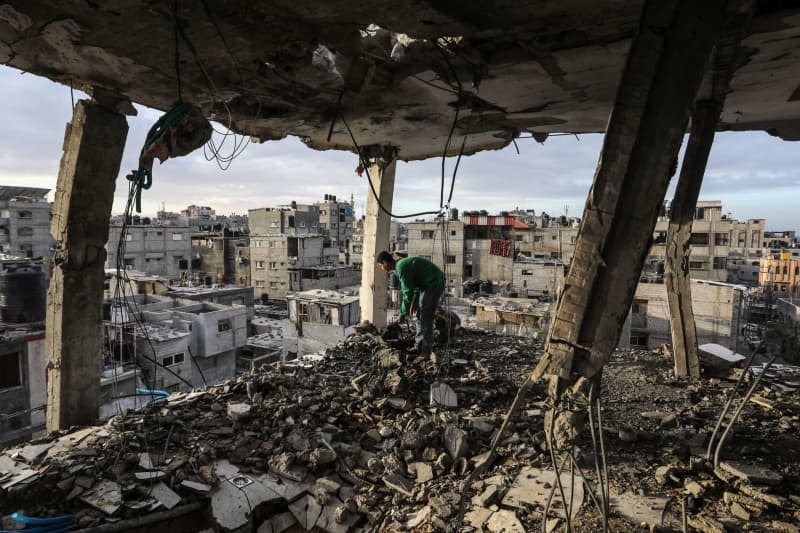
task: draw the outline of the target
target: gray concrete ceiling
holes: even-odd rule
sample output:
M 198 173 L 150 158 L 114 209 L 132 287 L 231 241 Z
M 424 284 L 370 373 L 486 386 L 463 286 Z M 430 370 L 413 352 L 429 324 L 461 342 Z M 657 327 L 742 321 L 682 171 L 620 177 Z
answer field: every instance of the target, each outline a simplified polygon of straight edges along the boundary
M 178 17 L 199 58 L 180 42 L 182 98 L 200 107 L 206 115 L 227 124 L 234 130 L 265 140 L 297 135 L 313 149 L 353 149 L 353 144 L 342 120 L 337 120 L 329 141 L 329 128 L 337 113 L 344 117 L 360 145 L 391 144 L 398 147 L 400 159 L 411 160 L 441 155 L 458 112 L 450 153 L 456 153 L 466 135 L 466 153 L 504 147 L 516 136 L 532 133 L 583 133 L 604 131 L 631 39 L 636 29 L 641 2 L 624 0 L 567 0 L 459 2 L 448 0 L 292 1 L 212 0 L 178 0 Z M 104 87 L 153 108 L 168 109 L 176 99 L 175 38 L 170 1 L 103 0 L 13 0 L 0 4 L 0 63 L 81 88 Z M 745 55 L 734 76 L 719 129 L 762 129 L 787 139 L 800 139 L 800 4 L 794 2 L 762 1 L 744 43 Z

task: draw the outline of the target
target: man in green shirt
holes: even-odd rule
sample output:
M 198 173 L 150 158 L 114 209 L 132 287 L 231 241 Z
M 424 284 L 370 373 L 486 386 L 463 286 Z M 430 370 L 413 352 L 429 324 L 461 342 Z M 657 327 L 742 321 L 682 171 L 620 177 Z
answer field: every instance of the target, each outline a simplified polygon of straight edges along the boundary
M 434 319 L 439 300 L 444 291 L 445 281 L 444 273 L 434 264 L 430 261 L 421 257 L 408 257 L 395 261 L 394 257 L 386 250 L 377 255 L 377 262 L 382 270 L 387 272 L 396 271 L 401 286 L 402 300 L 398 317 L 398 321 L 414 313 L 416 317 L 416 344 L 415 351 L 423 356 L 429 356 L 433 348 L 434 336 Z

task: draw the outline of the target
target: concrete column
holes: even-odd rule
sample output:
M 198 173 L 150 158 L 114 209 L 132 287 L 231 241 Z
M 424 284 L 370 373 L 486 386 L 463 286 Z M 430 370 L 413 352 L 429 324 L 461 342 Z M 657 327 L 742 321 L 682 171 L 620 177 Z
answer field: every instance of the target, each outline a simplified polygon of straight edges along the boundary
M 711 71 L 711 89 L 708 98 L 698 101 L 692 115 L 692 125 L 674 198 L 672 202 L 666 243 L 665 276 L 670 314 L 670 324 L 676 376 L 698 378 L 700 374 L 697 334 L 692 305 L 692 296 L 689 271 L 690 251 L 689 243 L 696 205 L 716 129 L 735 67 L 739 62 L 740 44 L 751 19 L 754 3 L 749 0 L 738 0 L 728 5 L 729 14 L 716 46 Z
M 675 194 L 671 206 L 666 245 L 665 278 L 670 314 L 670 325 L 676 375 L 681 377 L 690 376 L 697 379 L 700 375 L 697 335 L 692 305 L 692 297 L 689 270 L 691 230 L 702 181 L 723 102 L 702 101 L 698 103 L 692 117 L 692 126 Z
M 363 233 L 363 254 L 362 279 L 360 293 L 361 320 L 368 320 L 381 329 L 387 325 L 388 287 L 388 276 L 376 265 L 376 257 L 379 252 L 390 249 L 391 216 L 380 208 L 371 188 L 368 190 Z M 391 212 L 392 206 L 396 164 L 396 160 L 392 159 L 389 163 L 371 165 L 369 171 L 373 187 L 385 209 Z
M 48 292 L 46 328 L 48 400 L 47 415 L 47 431 L 53 431 L 74 425 L 91 424 L 97 420 L 100 401 L 100 378 L 102 359 L 102 310 L 105 252 L 114 192 L 128 129 L 125 116 L 94 101 L 81 100 L 76 107 L 71 122 L 67 125 L 55 196 L 51 226 L 51 232 L 56 241 L 56 254 Z
M 658 212 L 674 168 L 690 110 L 702 78 L 706 62 L 724 17 L 725 1 L 647 0 L 644 5 L 637 34 L 632 43 L 607 128 L 604 143 L 581 223 L 574 256 L 548 337 L 545 353 L 528 381 L 547 375 L 561 378 L 551 380 L 551 394 L 558 395 L 564 386 L 583 378 L 596 378 L 617 344 L 622 326 L 627 316 L 650 243 Z

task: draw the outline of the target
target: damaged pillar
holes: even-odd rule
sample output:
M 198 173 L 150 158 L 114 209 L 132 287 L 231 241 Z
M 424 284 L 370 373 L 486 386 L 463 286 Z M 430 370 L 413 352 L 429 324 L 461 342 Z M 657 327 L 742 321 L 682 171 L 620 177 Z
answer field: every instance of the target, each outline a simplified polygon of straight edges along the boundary
M 702 78 L 705 65 L 723 19 L 725 2 L 721 0 L 698 2 L 691 0 L 647 0 L 644 5 L 637 34 L 632 43 L 607 128 L 600 157 L 581 223 L 575 253 L 549 334 L 545 354 L 527 382 L 535 381 L 542 375 L 557 376 L 551 382 L 551 394 L 560 395 L 563 386 L 583 378 L 596 378 L 617 345 L 622 326 L 628 314 L 644 261 L 648 252 L 658 212 L 674 168 L 690 110 Z
M 699 101 L 693 113 L 691 130 L 675 194 L 671 206 L 666 245 L 665 276 L 670 315 L 670 324 L 676 376 L 698 378 L 700 374 L 697 335 L 693 311 L 689 270 L 691 230 L 696 206 L 705 170 L 723 102 Z
M 48 292 L 46 321 L 47 373 L 47 430 L 52 431 L 95 422 L 99 414 L 102 355 L 102 309 L 105 251 L 114 192 L 128 129 L 126 118 L 111 105 L 107 107 L 95 101 L 80 100 L 75 108 L 72 121 L 67 125 L 55 196 L 51 226 L 51 232 L 56 241 L 54 264 Z
M 671 206 L 666 246 L 665 275 L 670 315 L 670 324 L 676 376 L 698 378 L 700 374 L 697 334 L 692 305 L 691 285 L 689 272 L 691 228 L 704 174 L 720 116 L 738 58 L 741 40 L 751 20 L 754 4 L 751 0 L 737 0 L 729 3 L 730 12 L 714 53 L 710 94 L 698 101 L 692 115 L 691 129 L 676 190 Z
M 384 250 L 389 250 L 390 244 L 391 216 L 386 211 L 391 212 L 393 197 L 396 163 L 392 149 L 387 147 L 391 155 L 370 166 L 369 175 L 372 182 L 371 188 L 368 190 L 363 233 L 363 252 L 362 279 L 360 291 L 360 304 L 362 320 L 368 320 L 378 327 L 383 329 L 387 324 L 388 286 L 388 276 L 377 266 L 376 259 L 377 254 Z

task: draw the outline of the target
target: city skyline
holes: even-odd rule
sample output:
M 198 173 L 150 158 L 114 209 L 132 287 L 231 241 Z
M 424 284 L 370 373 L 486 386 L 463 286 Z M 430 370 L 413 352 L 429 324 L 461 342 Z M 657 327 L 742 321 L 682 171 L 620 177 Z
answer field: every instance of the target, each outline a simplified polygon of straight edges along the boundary
M 356 176 L 357 157 L 349 152 L 321 152 L 309 149 L 294 137 L 262 144 L 251 143 L 225 172 L 203 157 L 203 150 L 153 167 L 153 188 L 142 193 L 143 215 L 156 213 L 164 201 L 167 211 L 179 211 L 190 204 L 209 205 L 221 214 L 245 212 L 250 209 L 291 203 L 314 203 L 330 193 L 348 199 L 354 195 L 356 212 L 361 215 L 368 190 L 366 178 Z M 461 158 L 451 206 L 463 210 L 485 209 L 491 213 L 520 208 L 561 215 L 567 205 L 570 215 L 581 216 L 603 142 L 600 134 L 573 136 L 553 136 L 541 145 L 530 139 L 518 139 L 519 156 L 513 146 Z M 717 134 L 699 199 L 723 201 L 724 210 L 736 219 L 765 218 L 768 231 L 800 229 L 794 199 L 800 187 L 800 154 L 794 145 L 760 132 Z M 0 95 L 7 120 L 0 149 L 0 184 L 55 188 L 65 125 L 71 117 L 71 101 L 86 96 L 63 85 L 0 66 Z M 420 162 L 398 163 L 393 210 L 397 215 L 438 209 L 442 174 L 440 157 Z M 130 127 L 115 195 L 113 214 L 122 213 L 127 193 L 126 175 L 135 166 L 145 133 L 162 112 L 136 105 L 138 116 L 128 118 Z M 445 186 L 449 187 L 456 158 L 446 159 Z M 665 198 L 671 200 L 676 175 Z

